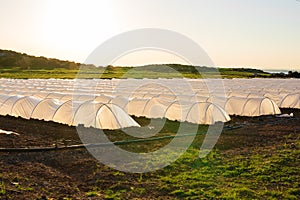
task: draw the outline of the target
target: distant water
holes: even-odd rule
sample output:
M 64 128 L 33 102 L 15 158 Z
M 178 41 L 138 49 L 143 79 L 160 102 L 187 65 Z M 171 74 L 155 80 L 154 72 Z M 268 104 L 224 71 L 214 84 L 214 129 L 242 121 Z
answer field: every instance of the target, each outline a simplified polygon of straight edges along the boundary
M 263 70 L 264 72 L 273 73 L 281 73 L 288 74 L 288 71 L 294 71 L 292 70 L 279 70 L 275 69 L 277 70 Z

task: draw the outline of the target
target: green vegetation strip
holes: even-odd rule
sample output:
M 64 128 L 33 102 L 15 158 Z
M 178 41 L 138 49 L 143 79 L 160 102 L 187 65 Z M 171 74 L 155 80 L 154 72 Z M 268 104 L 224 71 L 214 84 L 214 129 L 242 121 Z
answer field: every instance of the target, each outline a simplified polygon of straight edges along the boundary
M 45 79 L 52 78 L 65 79 L 84 78 L 88 79 L 95 78 L 109 79 L 114 78 L 181 78 L 242 78 L 251 78 L 255 77 L 270 78 L 300 78 L 300 73 L 291 71 L 287 74 L 281 73 L 277 73 L 271 74 L 258 69 L 244 68 L 215 68 L 207 66 L 196 66 L 176 64 L 162 64 L 160 65 L 154 64 L 136 67 L 128 66 L 97 66 L 90 64 L 85 64 L 42 57 L 37 57 L 25 54 L 7 50 L 0 50 L 0 78 L 30 79 L 39 78 Z

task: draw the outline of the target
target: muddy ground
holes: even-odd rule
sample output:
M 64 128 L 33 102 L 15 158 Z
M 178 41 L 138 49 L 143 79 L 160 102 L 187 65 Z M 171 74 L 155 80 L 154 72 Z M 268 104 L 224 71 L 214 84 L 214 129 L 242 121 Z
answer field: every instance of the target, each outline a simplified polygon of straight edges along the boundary
M 1 192 L 1 184 L 0 187 L 0 199 L 62 199 L 66 197 L 74 199 L 100 199 L 104 196 L 87 197 L 86 193 L 91 190 L 96 186 L 102 188 L 108 188 L 117 183 L 121 180 L 124 184 L 115 188 L 115 190 L 128 189 L 136 184 L 143 188 L 143 183 L 136 181 L 140 178 L 140 174 L 133 174 L 127 173 L 123 176 L 113 176 L 117 171 L 109 168 L 100 163 L 89 154 L 85 148 L 60 150 L 29 152 L 22 152 L 0 151 L 0 183 L 5 186 L 5 192 Z M 292 109 L 283 109 L 283 113 L 294 113 L 294 118 L 278 118 L 274 116 L 251 117 L 240 117 L 232 116 L 232 121 L 226 123 L 223 132 L 220 137 L 216 146 L 222 154 L 229 156 L 251 154 L 251 151 L 258 146 L 265 148 L 272 145 L 283 144 L 290 145 L 293 149 L 293 143 L 288 141 L 285 136 L 292 134 L 299 139 L 300 125 L 300 110 Z M 60 147 L 67 145 L 80 144 L 81 142 L 74 127 L 64 125 L 52 122 L 47 122 L 35 120 L 28 120 L 6 116 L 0 116 L 0 129 L 14 131 L 21 135 L 10 134 L 12 135 L 0 134 L 0 148 Z M 155 183 L 145 185 L 147 192 L 141 196 L 128 196 L 128 198 L 134 198 L 153 199 L 160 198 L 164 199 L 173 198 L 168 194 L 164 194 L 156 190 Z

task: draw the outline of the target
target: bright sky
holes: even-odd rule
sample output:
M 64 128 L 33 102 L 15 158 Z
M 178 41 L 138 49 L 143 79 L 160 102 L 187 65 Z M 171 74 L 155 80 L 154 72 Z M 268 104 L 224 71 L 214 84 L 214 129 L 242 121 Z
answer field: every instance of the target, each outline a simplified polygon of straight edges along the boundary
M 279 69 L 300 70 L 300 2 L 295 0 L 162 0 L 41 0 L 0 0 L 0 49 L 8 49 L 38 56 L 43 56 L 75 61 L 83 62 L 92 51 L 104 41 L 120 33 L 140 28 L 160 28 L 172 30 L 185 35 L 199 44 L 207 53 L 217 66 L 240 66 L 267 69 Z M 164 53 L 147 51 L 143 53 L 139 52 L 120 59 L 116 64 L 135 65 L 153 62 L 159 63 L 164 62 L 181 62 L 179 58 Z

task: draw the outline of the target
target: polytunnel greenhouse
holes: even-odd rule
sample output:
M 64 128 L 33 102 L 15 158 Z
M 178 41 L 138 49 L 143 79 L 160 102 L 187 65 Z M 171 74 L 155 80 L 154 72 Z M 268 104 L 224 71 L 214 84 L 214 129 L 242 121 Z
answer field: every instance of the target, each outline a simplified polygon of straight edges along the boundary
M 103 129 L 117 129 L 129 127 L 139 127 L 139 125 L 122 109 L 116 105 L 112 104 L 106 104 L 89 101 L 83 102 L 75 102 L 71 101 L 63 102 L 53 99 L 38 99 L 33 97 L 11 96 L 7 96 L 1 95 L 0 115 L 8 115 L 28 119 L 32 118 L 41 120 L 52 121 L 69 125 L 77 125 L 82 124 L 87 127 L 93 127 Z
M 230 120 L 230 115 L 245 116 L 251 117 L 265 115 L 276 115 L 281 113 L 280 108 L 300 108 L 300 80 L 292 79 L 171 79 L 84 79 L 75 80 L 53 79 L 44 80 L 40 79 L 0 79 L 1 86 L 0 95 L 0 115 L 8 115 L 30 119 L 30 118 L 56 122 L 75 126 L 79 124 L 106 129 L 115 129 L 133 126 L 139 126 L 131 117 L 162 118 L 199 124 L 213 124 L 217 122 L 225 122 Z
M 216 122 L 226 122 L 230 120 L 230 118 L 224 110 L 220 107 L 210 102 L 194 102 L 170 101 L 169 99 L 165 100 L 159 98 L 145 99 L 141 99 L 135 98 L 130 100 L 124 108 L 130 114 L 138 117 L 155 118 L 165 118 L 170 120 L 174 120 L 182 122 L 187 122 L 199 124 L 213 124 Z
M 296 108 L 300 109 L 300 103 L 299 98 L 300 100 L 300 94 L 288 94 L 283 97 L 282 98 L 279 104 L 280 107 L 285 108 Z
M 253 98 L 233 97 L 229 97 L 226 102 L 225 109 L 226 112 L 230 115 L 248 116 L 252 116 L 271 115 L 280 114 L 281 112 L 279 108 L 276 104 L 275 102 L 268 98 Z

